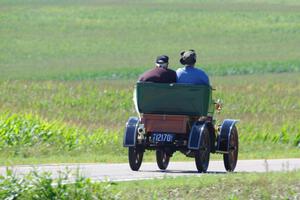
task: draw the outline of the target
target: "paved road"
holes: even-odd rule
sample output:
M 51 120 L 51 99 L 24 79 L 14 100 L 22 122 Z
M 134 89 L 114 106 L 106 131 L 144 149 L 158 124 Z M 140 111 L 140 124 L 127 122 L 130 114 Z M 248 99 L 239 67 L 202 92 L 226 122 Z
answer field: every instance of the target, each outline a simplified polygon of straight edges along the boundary
M 163 171 L 158 170 L 156 163 L 143 163 L 142 166 L 138 172 L 131 171 L 127 163 L 121 164 L 87 164 L 83 163 L 75 164 L 64 164 L 42 165 L 21 165 L 12 167 L 15 173 L 19 175 L 27 173 L 34 169 L 41 171 L 47 171 L 52 173 L 54 178 L 58 176 L 59 171 L 65 171 L 67 168 L 75 172 L 78 168 L 83 176 L 90 178 L 95 181 L 103 181 L 107 180 L 112 181 L 123 181 L 147 179 L 160 178 L 167 176 L 201 176 L 201 174 L 197 173 L 195 163 L 193 162 L 170 162 L 168 169 L 169 170 Z M 280 171 L 300 170 L 300 159 L 276 159 L 274 160 L 239 160 L 235 172 L 257 172 Z M 226 173 L 222 161 L 211 161 L 208 169 L 208 173 Z M 0 174 L 4 176 L 6 167 L 0 167 Z

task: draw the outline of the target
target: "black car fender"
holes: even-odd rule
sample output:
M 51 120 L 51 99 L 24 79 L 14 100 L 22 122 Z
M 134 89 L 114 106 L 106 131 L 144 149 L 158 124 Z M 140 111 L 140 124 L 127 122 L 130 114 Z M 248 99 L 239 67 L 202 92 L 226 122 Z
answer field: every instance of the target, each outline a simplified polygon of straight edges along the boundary
M 137 130 L 139 123 L 139 118 L 137 117 L 130 117 L 127 122 L 126 125 L 124 136 L 123 146 L 126 147 L 132 147 L 136 146 Z

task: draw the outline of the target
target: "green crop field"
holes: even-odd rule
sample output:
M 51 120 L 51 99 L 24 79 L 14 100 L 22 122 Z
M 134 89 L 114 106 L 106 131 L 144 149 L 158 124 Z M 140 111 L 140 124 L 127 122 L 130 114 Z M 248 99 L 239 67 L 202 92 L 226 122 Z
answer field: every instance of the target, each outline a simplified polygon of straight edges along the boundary
M 136 115 L 132 102 L 132 89 L 135 81 L 86 81 L 2 81 L 0 88 L 0 98 L 2 114 L 0 118 L 1 156 L 6 159 L 1 159 L 1 163 L 52 162 L 60 161 L 79 162 L 101 161 L 110 162 L 127 161 L 126 149 L 121 147 L 125 123 L 128 117 Z M 214 97 L 222 99 L 224 103 L 224 109 L 220 114 L 216 114 L 219 123 L 225 118 L 236 118 L 241 120 L 238 126 L 240 133 L 240 158 L 270 158 L 299 157 L 300 125 L 298 120 L 300 115 L 300 85 L 299 74 L 285 74 L 248 75 L 219 77 L 215 77 L 211 80 L 216 87 Z M 145 158 L 153 161 L 153 152 Z M 184 159 L 176 154 L 174 160 Z
M 136 115 L 132 101 L 133 88 L 139 74 L 152 67 L 156 55 L 169 54 L 172 69 L 180 67 L 178 60 L 180 50 L 194 48 L 198 54 L 198 66 L 206 70 L 210 76 L 215 90 L 214 99 L 220 98 L 224 103 L 224 108 L 221 114 L 216 115 L 220 123 L 223 118 L 233 118 L 240 119 L 238 126 L 240 134 L 240 158 L 268 158 L 299 157 L 300 137 L 300 72 L 300 4 L 297 0 L 279 1 L 263 0 L 259 1 L 241 0 L 198 0 L 188 0 L 183 2 L 178 0 L 156 0 L 151 2 L 144 0 L 111 1 L 79 0 L 55 0 L 43 1 L 34 0 L 18 1 L 0 0 L 0 164 L 67 162 L 127 162 L 126 149 L 122 147 L 122 140 L 125 123 L 128 117 Z M 154 160 L 153 153 L 147 153 L 145 159 Z M 177 154 L 171 159 L 180 160 L 187 159 Z M 221 158 L 215 155 L 214 159 Z

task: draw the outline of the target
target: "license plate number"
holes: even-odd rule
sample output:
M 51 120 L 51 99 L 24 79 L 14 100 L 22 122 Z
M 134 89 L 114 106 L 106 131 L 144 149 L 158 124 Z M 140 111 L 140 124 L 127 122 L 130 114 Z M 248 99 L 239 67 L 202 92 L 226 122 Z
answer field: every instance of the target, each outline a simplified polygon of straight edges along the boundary
M 173 142 L 174 136 L 173 134 L 157 133 L 153 133 L 152 136 L 152 141 L 155 142 Z

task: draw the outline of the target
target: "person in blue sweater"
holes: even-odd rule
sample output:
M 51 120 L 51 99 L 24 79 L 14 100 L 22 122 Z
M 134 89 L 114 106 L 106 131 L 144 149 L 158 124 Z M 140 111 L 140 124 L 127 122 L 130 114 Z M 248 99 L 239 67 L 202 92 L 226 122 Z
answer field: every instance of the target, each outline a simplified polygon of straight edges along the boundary
M 200 69 L 195 67 L 196 59 L 197 59 L 196 52 L 193 50 L 189 50 L 187 51 L 182 51 L 180 54 L 181 58 L 180 59 L 180 63 L 185 66 L 184 67 L 177 69 L 176 73 L 177 75 L 177 83 L 186 83 L 193 84 L 206 85 L 210 85 L 210 82 L 208 76 L 204 71 Z

